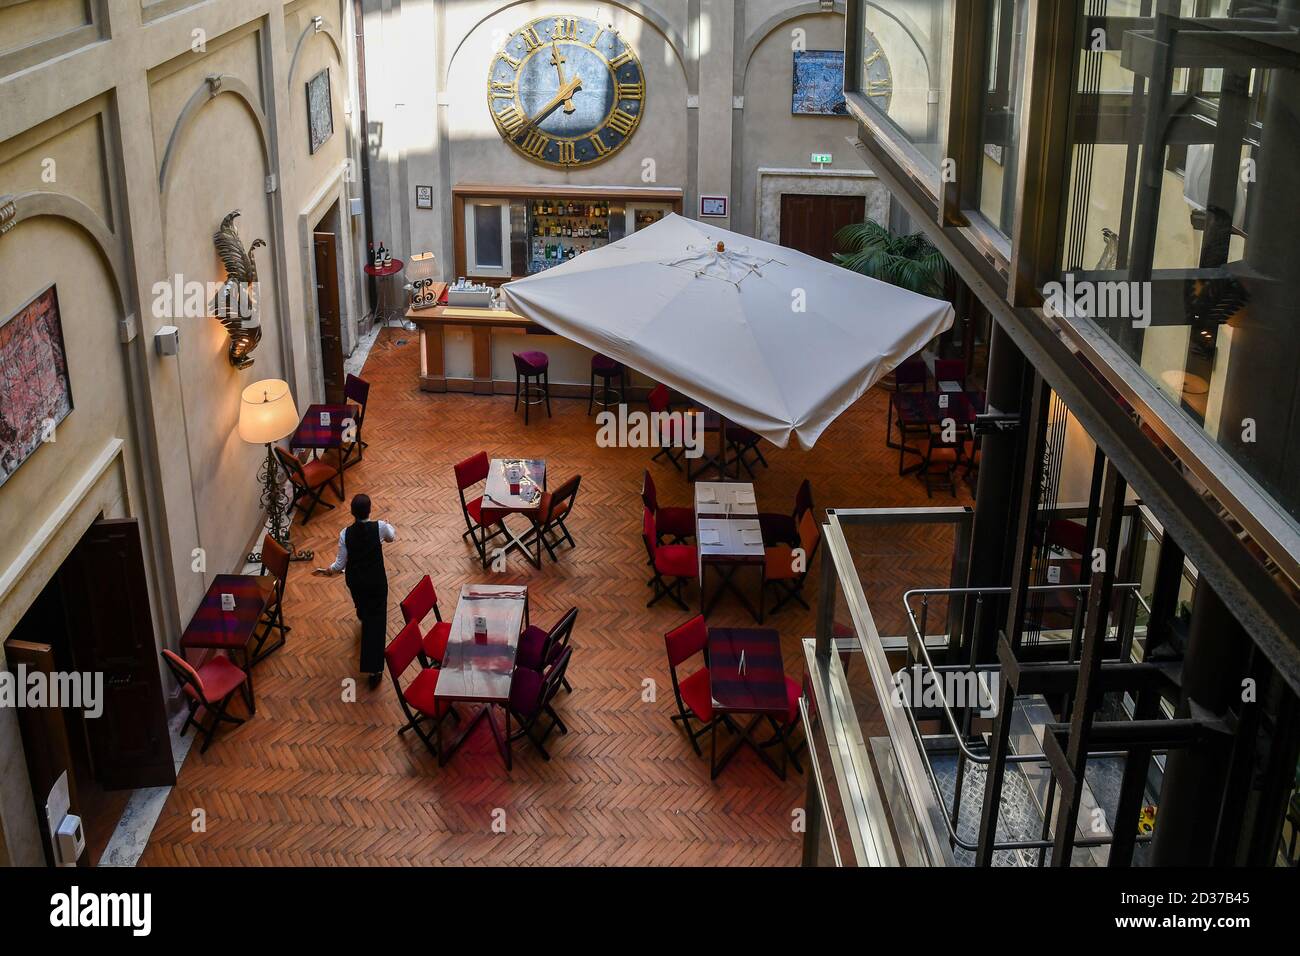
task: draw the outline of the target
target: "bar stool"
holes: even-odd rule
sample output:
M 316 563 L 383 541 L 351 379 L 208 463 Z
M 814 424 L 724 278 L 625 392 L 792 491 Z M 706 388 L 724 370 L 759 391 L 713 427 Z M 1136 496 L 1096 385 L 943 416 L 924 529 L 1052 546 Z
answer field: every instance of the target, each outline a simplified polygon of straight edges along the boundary
M 517 411 L 522 396 L 525 409 L 525 425 L 529 420 L 529 405 L 545 403 L 548 417 L 552 417 L 549 399 L 549 359 L 546 353 L 539 351 L 513 353 L 516 372 L 515 412 Z
M 626 372 L 622 363 L 601 354 L 594 354 L 591 361 L 591 387 L 587 414 L 590 415 L 593 404 L 599 404 L 603 409 L 615 403 L 610 399 L 616 396 L 619 403 L 625 403 Z M 602 383 L 599 389 L 600 399 L 596 398 L 598 389 L 596 383 L 596 377 L 601 377 Z M 617 388 L 613 387 L 613 381 L 617 376 L 618 382 Z

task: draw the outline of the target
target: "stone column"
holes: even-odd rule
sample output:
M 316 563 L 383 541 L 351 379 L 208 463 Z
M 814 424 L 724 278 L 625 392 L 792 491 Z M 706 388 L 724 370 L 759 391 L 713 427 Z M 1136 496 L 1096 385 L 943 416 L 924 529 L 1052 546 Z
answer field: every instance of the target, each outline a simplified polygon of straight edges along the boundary
M 696 156 L 696 178 L 699 195 L 724 195 L 729 197 L 728 213 L 735 199 L 729 195 L 731 184 L 734 38 L 735 34 L 735 6 L 731 0 L 700 0 L 698 20 L 695 24 L 699 74 L 698 111 L 698 148 Z M 729 217 L 707 220 L 723 228 L 731 229 Z M 684 209 L 684 214 L 693 217 L 698 215 L 698 198 L 694 208 Z

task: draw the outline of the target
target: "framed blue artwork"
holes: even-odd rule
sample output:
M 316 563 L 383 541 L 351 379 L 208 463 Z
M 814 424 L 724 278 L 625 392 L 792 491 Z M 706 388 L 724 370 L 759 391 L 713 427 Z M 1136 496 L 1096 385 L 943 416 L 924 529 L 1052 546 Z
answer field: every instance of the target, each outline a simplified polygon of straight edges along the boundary
M 847 115 L 848 111 L 843 91 L 844 69 L 844 52 L 832 50 L 806 50 L 793 53 L 792 115 Z

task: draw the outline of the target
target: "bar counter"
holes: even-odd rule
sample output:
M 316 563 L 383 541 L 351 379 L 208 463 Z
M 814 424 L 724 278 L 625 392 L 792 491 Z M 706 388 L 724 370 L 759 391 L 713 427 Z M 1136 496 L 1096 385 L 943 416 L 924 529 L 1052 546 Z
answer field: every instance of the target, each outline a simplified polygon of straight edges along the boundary
M 511 353 L 530 350 L 544 351 L 550 358 L 550 382 L 552 397 L 587 398 L 589 391 L 592 350 L 544 329 L 531 320 L 510 310 L 459 306 L 436 306 L 422 310 L 408 309 L 404 317 L 419 328 L 421 363 L 419 377 L 420 389 L 433 392 L 465 392 L 482 395 L 515 393 L 515 373 Z M 655 383 L 629 368 L 627 399 L 643 399 Z

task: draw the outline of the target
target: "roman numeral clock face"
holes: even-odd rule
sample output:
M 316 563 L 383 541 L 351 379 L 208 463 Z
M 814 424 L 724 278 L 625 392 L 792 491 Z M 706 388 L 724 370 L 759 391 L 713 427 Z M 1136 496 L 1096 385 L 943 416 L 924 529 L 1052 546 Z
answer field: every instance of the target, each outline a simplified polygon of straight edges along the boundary
M 583 17 L 551 17 L 535 20 L 510 36 L 495 57 L 489 73 L 488 105 L 501 136 L 514 148 L 532 160 L 561 168 L 591 165 L 609 157 L 630 139 L 642 118 L 645 96 L 645 75 L 635 53 L 616 31 Z
M 865 31 L 863 39 L 863 61 L 861 78 L 862 92 L 871 98 L 873 105 L 882 112 L 888 113 L 893 92 L 894 83 L 890 64 L 876 38 L 870 31 Z

